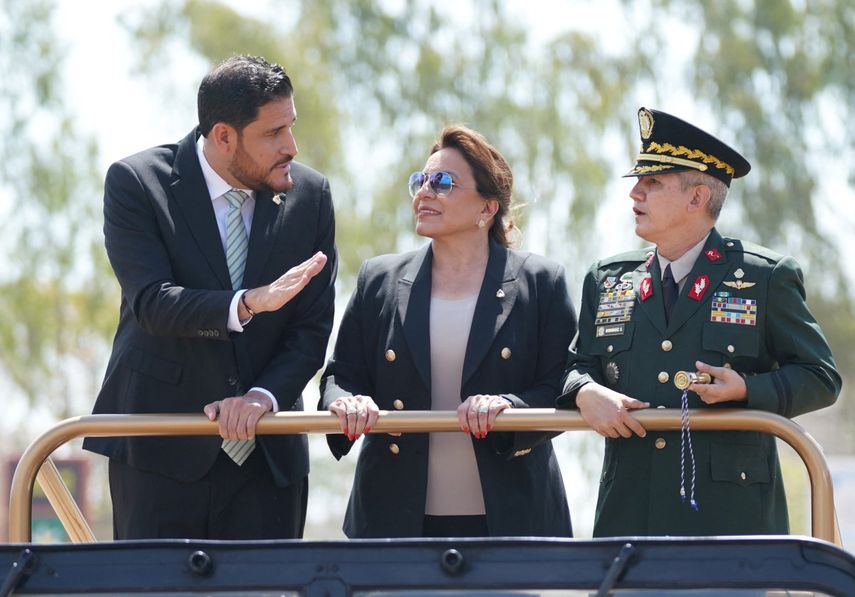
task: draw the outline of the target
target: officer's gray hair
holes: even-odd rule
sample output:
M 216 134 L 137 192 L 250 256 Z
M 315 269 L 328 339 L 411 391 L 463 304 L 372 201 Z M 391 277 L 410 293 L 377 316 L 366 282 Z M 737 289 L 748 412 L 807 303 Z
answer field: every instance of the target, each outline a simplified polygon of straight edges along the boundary
M 707 211 L 713 220 L 717 220 L 722 209 L 728 190 L 727 184 L 712 176 L 702 172 L 690 171 L 680 172 L 681 191 L 686 191 L 690 186 L 703 184 L 710 189 L 711 193 L 710 199 L 707 205 Z

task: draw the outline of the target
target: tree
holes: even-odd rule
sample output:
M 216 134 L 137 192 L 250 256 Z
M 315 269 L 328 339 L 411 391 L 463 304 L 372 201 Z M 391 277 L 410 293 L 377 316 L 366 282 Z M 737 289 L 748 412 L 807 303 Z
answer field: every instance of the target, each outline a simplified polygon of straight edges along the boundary
M 5 119 L 0 120 L 0 135 L 7 141 L 0 145 L 0 193 L 3 215 L 0 226 L 0 246 L 6 256 L 0 283 L 0 347 L 3 353 L 2 371 L 12 381 L 24 399 L 60 418 L 81 412 L 94 394 L 103 371 L 106 339 L 113 326 L 117 300 L 116 285 L 106 273 L 108 268 L 101 244 L 98 207 L 100 191 L 96 143 L 80 134 L 67 107 L 63 103 L 61 69 L 64 49 L 58 44 L 52 20 L 54 2 L 43 0 L 24 3 L 2 0 L 0 15 L 0 62 L 4 76 L 0 81 L 0 100 Z

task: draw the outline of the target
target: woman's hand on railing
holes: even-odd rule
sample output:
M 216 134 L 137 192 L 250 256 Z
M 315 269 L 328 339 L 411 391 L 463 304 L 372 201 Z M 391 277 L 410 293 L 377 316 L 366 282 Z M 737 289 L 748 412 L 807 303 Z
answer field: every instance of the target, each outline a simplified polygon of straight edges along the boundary
M 379 417 L 379 408 L 370 396 L 357 395 L 337 398 L 327 409 L 337 415 L 341 426 L 342 433 L 351 441 L 359 439 L 363 433 L 369 433 Z
M 507 400 L 497 395 L 474 395 L 467 398 L 457 409 L 458 418 L 462 430 L 467 433 L 471 432 L 473 436 L 480 439 L 486 437 L 487 433 L 492 430 L 499 413 L 513 405 Z

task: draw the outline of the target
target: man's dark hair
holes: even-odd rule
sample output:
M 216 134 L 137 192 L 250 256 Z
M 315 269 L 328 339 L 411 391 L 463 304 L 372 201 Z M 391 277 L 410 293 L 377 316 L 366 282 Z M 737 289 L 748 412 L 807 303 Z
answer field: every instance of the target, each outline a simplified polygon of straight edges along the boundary
M 240 131 L 247 125 L 257 118 L 259 108 L 271 101 L 277 99 L 291 97 L 293 90 L 291 81 L 283 67 L 277 64 L 272 64 L 263 58 L 249 55 L 237 55 L 226 59 L 205 76 L 200 85 L 197 98 L 198 117 L 201 134 L 206 136 L 217 122 L 224 122 Z

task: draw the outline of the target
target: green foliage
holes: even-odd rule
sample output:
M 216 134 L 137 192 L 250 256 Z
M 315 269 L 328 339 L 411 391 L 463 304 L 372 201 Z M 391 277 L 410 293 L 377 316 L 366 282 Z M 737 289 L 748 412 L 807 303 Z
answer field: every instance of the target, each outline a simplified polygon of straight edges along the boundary
M 3 354 L 2 371 L 28 400 L 47 408 L 58 418 L 78 412 L 72 407 L 75 397 L 90 400 L 103 371 L 105 341 L 114 324 L 117 295 L 100 241 L 100 175 L 96 167 L 97 145 L 79 134 L 63 101 L 60 72 L 64 48 L 56 41 L 53 22 L 54 3 L 45 0 L 25 3 L 3 0 L 0 27 L 0 63 L 8 76 L 0 80 L 0 97 L 6 117 L 0 121 L 0 136 L 11 141 L 0 145 L 0 188 L 10 200 L 0 221 L 0 244 L 6 256 L 0 282 L 0 350 Z M 68 381 L 74 375 L 84 387 L 75 387 Z

